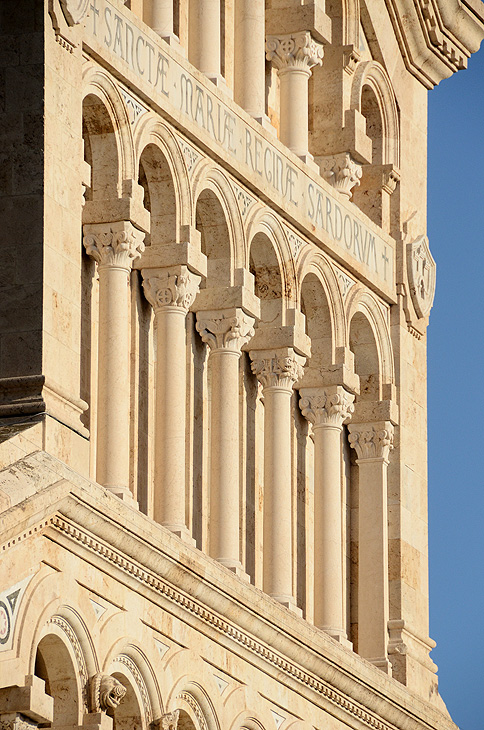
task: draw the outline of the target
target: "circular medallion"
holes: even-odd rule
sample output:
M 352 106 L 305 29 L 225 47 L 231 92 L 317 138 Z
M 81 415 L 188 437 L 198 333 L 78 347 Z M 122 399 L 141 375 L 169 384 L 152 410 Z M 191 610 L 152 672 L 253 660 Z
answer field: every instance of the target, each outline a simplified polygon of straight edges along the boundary
M 4 602 L 0 601 L 0 644 L 4 644 L 9 640 L 11 626 L 10 622 L 10 618 L 7 607 Z
M 79 23 L 84 19 L 88 12 L 89 8 L 89 0 L 60 0 L 63 12 L 69 25 L 74 25 Z

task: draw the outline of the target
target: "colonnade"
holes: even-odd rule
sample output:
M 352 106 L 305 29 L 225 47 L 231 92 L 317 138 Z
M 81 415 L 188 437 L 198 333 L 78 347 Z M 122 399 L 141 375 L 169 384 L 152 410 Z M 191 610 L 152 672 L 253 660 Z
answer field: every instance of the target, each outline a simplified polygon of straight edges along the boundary
M 355 395 L 342 384 L 325 386 L 323 372 L 318 387 L 305 387 L 304 366 L 312 354 L 302 314 L 295 318 L 293 327 L 271 326 L 261 320 L 260 301 L 253 291 L 253 277 L 246 272 L 243 286 L 200 289 L 204 279 L 204 265 L 197 274 L 187 264 L 165 267 L 152 266 L 155 255 L 151 251 L 147 268 L 143 268 L 143 233 L 128 221 L 84 226 L 85 251 L 99 263 L 99 390 L 97 444 L 97 480 L 121 499 L 135 502 L 129 490 L 129 361 L 128 275 L 134 260 L 142 272 L 144 293 L 154 311 L 156 331 L 156 357 L 153 518 L 182 539 L 194 544 L 188 523 L 187 444 L 187 398 L 186 339 L 188 311 L 196 312 L 196 329 L 208 349 L 208 366 L 211 372 L 209 493 L 210 497 L 209 555 L 247 581 L 240 546 L 241 503 L 240 488 L 239 362 L 243 349 L 249 353 L 253 373 L 261 385 L 264 409 L 263 591 L 298 614 L 293 569 L 293 490 L 291 433 L 293 418 L 293 394 L 298 386 L 301 412 L 311 425 L 314 442 L 314 624 L 349 647 L 345 610 L 346 592 L 343 573 L 346 537 L 343 530 L 342 445 L 345 424 L 349 424 L 349 444 L 356 450 L 359 475 L 358 651 L 385 671 L 390 672 L 387 649 L 388 596 L 387 471 L 389 450 L 392 446 L 393 426 L 390 422 L 352 423 Z

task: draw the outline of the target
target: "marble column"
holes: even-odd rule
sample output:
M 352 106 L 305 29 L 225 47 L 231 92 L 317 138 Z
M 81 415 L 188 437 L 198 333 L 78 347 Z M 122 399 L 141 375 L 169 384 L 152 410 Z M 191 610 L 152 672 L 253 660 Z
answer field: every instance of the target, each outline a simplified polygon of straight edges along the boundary
M 344 506 L 342 488 L 342 447 L 341 438 L 343 423 L 348 421 L 354 409 L 353 404 L 354 396 L 339 386 L 332 387 L 304 388 L 300 390 L 300 406 L 303 414 L 313 426 L 314 444 L 314 624 L 344 644 L 347 637 L 345 626 L 343 572 L 344 548 L 344 538 L 342 530 L 343 512 Z
M 239 362 L 242 346 L 250 340 L 254 333 L 253 327 L 255 320 L 238 307 L 226 310 L 197 312 L 197 328 L 203 340 L 210 348 L 209 364 L 211 369 L 210 472 L 210 555 L 239 575 L 244 573 L 240 557 L 240 545 L 239 532 L 240 528 L 239 439 Z
M 309 31 L 277 36 L 266 36 L 266 58 L 273 63 L 278 70 L 280 81 L 280 140 L 293 152 L 305 160 L 309 158 L 308 145 L 308 83 L 312 68 L 316 65 L 321 65 L 323 56 L 323 46 L 315 41 Z
M 84 236 L 83 241 L 87 253 L 97 261 L 99 276 L 99 318 L 98 385 L 97 451 L 96 480 L 121 499 L 131 501 L 132 497 L 129 487 L 130 421 L 130 370 L 129 313 L 130 309 L 129 292 L 130 274 L 134 260 L 140 257 L 143 250 L 145 233 L 137 229 L 127 220 L 111 223 L 90 224 L 83 227 Z
M 291 444 L 292 398 L 294 383 L 302 377 L 305 358 L 299 355 L 291 348 L 283 348 L 270 351 L 251 351 L 252 370 L 263 386 L 264 408 L 264 515 L 263 540 L 264 591 L 292 610 L 296 610 L 293 588 L 292 483 Z
M 235 0 L 235 53 L 234 100 L 254 118 L 263 121 L 265 114 L 265 90 L 264 23 L 265 9 L 264 0 Z
M 357 451 L 359 516 L 358 521 L 358 653 L 387 673 L 391 675 L 391 665 L 388 658 L 389 584 L 388 567 L 388 519 L 387 496 L 387 472 L 389 451 L 393 448 L 393 425 L 388 421 L 372 423 L 349 424 L 349 443 Z
M 221 75 L 221 31 L 220 0 L 194 0 L 190 7 L 190 18 L 192 31 L 190 35 L 190 61 L 211 80 L 218 85 L 224 81 Z
M 152 27 L 155 32 L 166 41 L 171 44 L 174 41 L 178 42 L 178 38 L 174 33 L 174 4 L 173 0 L 152 0 Z
M 143 269 L 143 286 L 145 294 L 155 313 L 157 359 L 156 368 L 154 478 L 154 519 L 185 540 L 191 541 L 187 524 L 187 504 L 185 470 L 186 466 L 186 315 L 199 289 L 200 277 L 194 274 L 184 265 L 165 269 Z

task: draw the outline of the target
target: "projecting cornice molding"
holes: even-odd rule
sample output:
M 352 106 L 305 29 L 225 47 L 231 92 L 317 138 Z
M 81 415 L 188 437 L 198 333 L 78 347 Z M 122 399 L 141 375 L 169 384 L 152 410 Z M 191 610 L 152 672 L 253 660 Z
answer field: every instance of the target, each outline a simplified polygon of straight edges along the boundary
M 465 3 L 455 0 L 386 0 L 387 6 L 404 60 L 409 71 L 415 76 L 429 89 L 458 70 L 466 68 L 468 57 L 477 50 L 484 36 L 484 4 L 478 0 L 471 0 Z

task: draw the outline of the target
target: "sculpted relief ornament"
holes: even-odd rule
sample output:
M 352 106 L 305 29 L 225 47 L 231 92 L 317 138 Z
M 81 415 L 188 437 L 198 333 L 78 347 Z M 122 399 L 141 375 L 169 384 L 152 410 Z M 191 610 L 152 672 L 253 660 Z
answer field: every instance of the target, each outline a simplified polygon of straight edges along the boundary
M 253 317 L 248 316 L 243 310 L 238 309 L 216 312 L 217 311 L 198 312 L 196 327 L 201 336 L 202 340 L 213 350 L 225 349 L 240 353 L 242 346 L 248 342 L 254 335 L 255 331 L 253 326 L 255 321 Z
M 388 460 L 389 453 L 393 448 L 394 428 L 391 422 L 384 422 L 369 424 L 349 424 L 349 440 L 350 446 L 356 450 L 358 459 L 381 459 Z
M 430 252 L 428 238 L 425 236 L 420 236 L 412 242 L 408 243 L 406 247 L 407 259 L 407 273 L 411 299 L 416 313 L 419 318 L 427 317 L 430 312 L 433 302 L 435 292 L 436 274 L 436 264 Z
M 360 180 L 362 176 L 362 166 L 353 160 L 348 152 L 340 154 L 320 158 L 319 162 L 322 176 L 339 192 L 350 199 L 354 187 L 360 185 Z
M 264 389 L 270 387 L 277 387 L 292 390 L 294 383 L 302 378 L 304 371 L 303 365 L 307 359 L 294 353 L 281 355 L 276 353 L 272 356 L 268 353 L 260 353 L 256 351 L 249 354 L 252 360 L 251 366 L 252 371 L 261 383 Z
M 303 416 L 316 428 L 322 426 L 332 426 L 341 428 L 343 424 L 350 419 L 354 409 L 353 403 L 355 396 L 347 392 L 341 386 L 331 390 L 319 388 L 301 390 L 300 406 Z
M 59 0 L 65 17 L 70 26 L 78 24 L 87 16 L 90 4 L 90 0 Z
M 309 71 L 314 65 L 322 65 L 322 61 L 324 53 L 323 46 L 315 41 L 307 30 L 301 32 L 278 36 L 267 36 L 266 43 L 266 57 L 268 61 L 272 61 L 275 67 L 280 71 L 296 67 Z
M 103 712 L 111 712 L 117 708 L 126 694 L 126 688 L 114 677 L 110 675 L 105 675 L 101 673 L 97 673 L 90 680 L 91 711 L 96 713 Z
M 155 311 L 167 307 L 178 308 L 186 313 L 192 304 L 199 290 L 201 277 L 193 274 L 185 265 L 171 269 L 159 270 L 155 272 L 148 269 L 143 271 L 143 287 L 146 297 Z
M 85 225 L 83 241 L 87 254 L 93 257 L 98 263 L 99 267 L 110 266 L 116 266 L 130 270 L 134 261 L 140 257 L 144 250 L 144 243 L 145 233 L 136 228 L 129 222 L 125 221 L 108 224 L 99 224 Z

